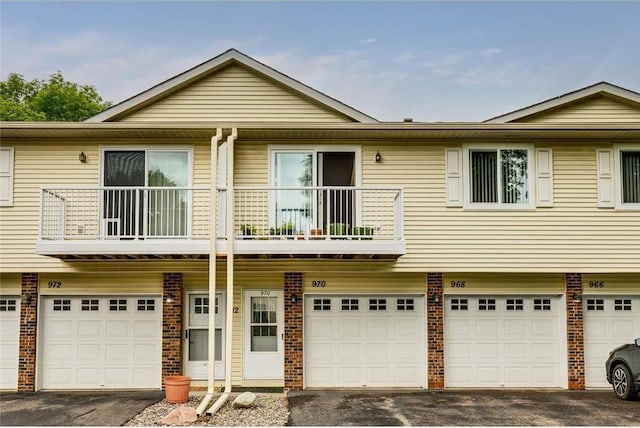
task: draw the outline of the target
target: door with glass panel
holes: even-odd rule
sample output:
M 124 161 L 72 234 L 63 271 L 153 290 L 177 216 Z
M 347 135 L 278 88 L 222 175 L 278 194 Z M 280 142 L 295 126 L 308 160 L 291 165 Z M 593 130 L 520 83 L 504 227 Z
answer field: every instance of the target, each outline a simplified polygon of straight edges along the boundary
M 102 231 L 103 236 L 124 239 L 187 237 L 189 228 L 189 203 L 191 196 L 187 187 L 189 183 L 189 152 L 185 150 L 104 150 L 103 179 Z
M 185 342 L 184 348 L 186 356 L 185 373 L 193 379 L 198 380 L 206 380 L 208 376 L 209 354 L 209 317 L 212 310 L 215 316 L 215 353 L 214 357 L 215 365 L 215 379 L 224 379 L 224 324 L 224 311 L 225 307 L 222 293 L 217 293 L 212 309 L 208 293 L 188 293 L 188 313 L 184 338 Z
M 328 151 L 302 150 L 298 151 L 288 150 L 273 151 L 272 163 L 275 197 L 272 202 L 274 231 L 278 234 L 308 234 L 310 229 L 320 228 L 328 233 L 330 224 L 343 224 L 347 230 L 355 223 L 356 194 L 352 188 L 356 183 L 355 151 Z M 316 186 L 320 186 L 320 190 L 310 190 Z
M 264 289 L 264 290 L 246 290 L 243 295 L 244 301 L 244 379 L 283 379 L 284 375 L 284 312 L 283 291 L 279 290 Z

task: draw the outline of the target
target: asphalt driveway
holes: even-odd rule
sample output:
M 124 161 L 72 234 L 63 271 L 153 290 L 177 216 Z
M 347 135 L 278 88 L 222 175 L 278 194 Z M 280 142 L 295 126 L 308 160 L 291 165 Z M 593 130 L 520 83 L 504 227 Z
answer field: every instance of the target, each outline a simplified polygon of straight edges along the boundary
M 91 392 L 47 392 L 30 393 L 0 393 L 0 425 L 5 426 L 121 426 L 132 417 L 147 407 L 159 401 L 164 397 L 164 393 L 159 391 L 111 392 L 103 391 Z
M 290 418 L 289 425 L 298 426 L 638 426 L 640 422 L 640 402 L 628 402 L 617 399 L 611 391 L 569 391 L 547 390 L 543 391 L 501 390 L 476 390 L 466 391 L 448 390 L 444 391 L 415 391 L 411 392 L 385 391 L 308 391 L 289 393 Z

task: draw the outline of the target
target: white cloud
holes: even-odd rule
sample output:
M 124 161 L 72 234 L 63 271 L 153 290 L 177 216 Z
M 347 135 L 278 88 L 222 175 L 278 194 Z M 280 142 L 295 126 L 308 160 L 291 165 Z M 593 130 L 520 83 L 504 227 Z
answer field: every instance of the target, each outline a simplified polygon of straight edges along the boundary
M 367 37 L 369 38 L 362 39 L 358 42 L 361 44 L 370 45 L 368 44 L 373 44 L 377 43 L 377 39 L 372 37 Z
M 501 49 L 499 48 L 493 47 L 495 48 L 488 48 L 482 51 L 481 54 L 484 57 L 488 57 L 501 54 Z

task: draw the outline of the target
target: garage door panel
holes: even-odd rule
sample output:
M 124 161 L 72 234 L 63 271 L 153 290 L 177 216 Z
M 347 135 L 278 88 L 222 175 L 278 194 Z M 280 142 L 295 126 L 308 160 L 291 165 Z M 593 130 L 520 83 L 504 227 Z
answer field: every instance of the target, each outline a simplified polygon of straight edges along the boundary
M 145 297 L 143 305 L 137 305 L 138 297 L 74 297 L 54 298 L 44 298 L 44 335 L 43 342 L 42 383 L 44 389 L 146 388 L 159 388 L 161 384 L 161 306 L 156 298 Z
M 20 300 L 18 297 L 0 296 L 0 389 L 17 389 L 18 371 L 19 349 L 20 311 Z
M 562 352 L 561 325 L 557 308 L 561 307 L 559 297 L 520 296 L 516 298 L 505 296 L 450 296 L 445 299 L 445 348 L 445 387 L 562 387 Z M 538 370 L 533 367 L 544 367 L 544 375 L 538 375 Z
M 310 337 L 315 338 L 330 338 L 332 335 L 332 320 L 328 319 L 315 319 L 313 325 L 308 326 L 307 333 Z
M 305 387 L 357 387 L 424 386 L 426 379 L 424 313 L 421 297 L 404 298 L 399 304 L 394 296 L 336 296 L 316 298 L 305 295 L 305 357 Z M 332 321 L 332 328 L 323 330 L 319 336 L 317 325 L 328 320 Z

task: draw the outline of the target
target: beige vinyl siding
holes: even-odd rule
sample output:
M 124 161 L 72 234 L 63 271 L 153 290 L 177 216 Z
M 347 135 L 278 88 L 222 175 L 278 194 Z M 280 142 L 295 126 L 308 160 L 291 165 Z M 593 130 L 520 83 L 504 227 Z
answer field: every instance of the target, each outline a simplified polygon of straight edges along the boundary
M 183 89 L 120 119 L 122 121 L 200 121 L 223 122 L 263 121 L 314 122 L 353 122 L 345 116 L 323 107 L 300 95 L 292 93 L 281 86 L 240 66 L 235 65 L 226 68 Z
M 377 293 L 413 293 L 424 294 L 426 291 L 426 276 L 423 274 L 401 273 L 388 273 L 380 274 L 352 273 L 346 272 L 342 273 L 330 271 L 310 271 L 303 274 L 303 292 L 311 294 L 327 294 L 364 293 L 368 294 Z M 323 283 L 323 286 L 314 286 L 314 281 Z
M 22 288 L 21 285 L 21 278 L 20 274 L 16 273 L 0 273 L 0 295 L 6 295 L 4 296 L 13 295 L 21 295 Z
M 508 294 L 513 293 L 528 294 L 553 293 L 564 294 L 564 274 L 501 274 L 497 275 L 493 274 L 461 273 L 447 273 L 443 275 L 443 288 L 444 294 Z
M 582 276 L 583 290 L 583 294 L 598 294 L 602 295 L 611 294 L 631 294 L 640 295 L 640 274 L 586 274 Z
M 604 96 L 599 96 L 574 103 L 569 105 L 516 120 L 515 122 L 538 123 L 599 123 L 640 122 L 640 106 L 634 105 Z
M 82 274 L 72 273 L 45 273 L 40 275 L 39 280 L 39 294 L 44 295 L 99 295 L 122 294 L 156 294 L 161 295 L 163 290 L 163 276 L 162 272 L 152 273 L 126 274 L 120 275 L 116 273 L 86 273 Z M 49 283 L 56 283 L 60 286 L 56 288 L 49 288 Z

